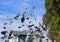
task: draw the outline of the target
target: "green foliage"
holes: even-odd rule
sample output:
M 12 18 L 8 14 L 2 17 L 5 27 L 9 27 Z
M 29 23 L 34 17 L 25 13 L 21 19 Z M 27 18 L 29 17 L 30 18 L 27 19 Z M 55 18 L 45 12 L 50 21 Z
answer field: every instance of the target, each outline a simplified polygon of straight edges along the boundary
M 60 32 L 60 0 L 45 0 L 45 2 L 46 14 L 44 14 L 43 19 L 43 23 L 44 23 L 46 27 L 50 29 L 49 31 L 49 35 L 52 40 L 56 40 L 56 39 Z

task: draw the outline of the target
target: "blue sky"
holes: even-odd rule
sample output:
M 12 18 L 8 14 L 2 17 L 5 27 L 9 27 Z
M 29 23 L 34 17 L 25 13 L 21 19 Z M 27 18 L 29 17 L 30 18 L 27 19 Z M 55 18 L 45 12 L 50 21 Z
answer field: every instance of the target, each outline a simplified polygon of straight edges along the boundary
M 20 13 L 20 9 L 23 8 L 23 9 L 28 8 L 28 11 L 32 11 L 32 7 L 35 6 L 36 10 L 36 14 L 38 14 L 35 16 L 40 16 L 41 17 L 45 12 L 44 1 L 46 0 L 0 0 L 0 21 L 3 20 L 4 20 L 8 17 L 11 17 L 19 13 Z
M 20 9 L 24 9 L 25 10 L 25 8 L 28 8 L 28 11 L 32 11 L 32 7 L 35 6 L 35 10 L 36 10 L 36 17 L 39 18 L 37 21 L 39 22 L 42 22 L 42 17 L 45 14 L 46 10 L 45 11 L 44 2 L 45 2 L 45 0 L 0 0 L 0 31 L 3 30 L 2 28 L 3 27 L 3 23 L 2 22 L 6 22 L 6 19 L 11 18 L 16 15 L 20 13 Z M 17 25 L 20 24 L 17 21 L 14 21 L 14 23 L 12 24 L 12 26 L 10 26 L 11 28 L 14 26 L 14 28 L 17 28 Z M 2 40 L 0 40 L 0 42 L 2 42 Z M 18 23 L 18 24 L 15 23 Z M 36 24 L 36 25 L 38 25 Z M 32 20 L 32 19 L 31 19 Z M 35 23 L 35 22 L 34 22 Z M 26 27 L 26 26 L 25 26 Z M 26 28 L 27 29 L 27 28 Z M 17 29 L 18 30 L 18 29 Z M 22 29 L 21 30 L 22 30 Z

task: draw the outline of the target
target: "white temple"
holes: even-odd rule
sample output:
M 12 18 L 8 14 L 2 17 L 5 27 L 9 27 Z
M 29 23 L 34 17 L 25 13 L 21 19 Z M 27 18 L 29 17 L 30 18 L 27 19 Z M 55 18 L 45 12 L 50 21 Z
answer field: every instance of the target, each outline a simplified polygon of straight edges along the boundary
M 36 32 L 32 33 L 29 31 L 25 30 L 21 32 L 16 31 L 12 31 L 10 32 L 8 40 L 4 41 L 7 42 L 40 42 L 41 38 L 39 37 L 43 36 L 38 34 L 40 33 Z M 30 34 L 29 35 L 29 33 L 30 33 Z

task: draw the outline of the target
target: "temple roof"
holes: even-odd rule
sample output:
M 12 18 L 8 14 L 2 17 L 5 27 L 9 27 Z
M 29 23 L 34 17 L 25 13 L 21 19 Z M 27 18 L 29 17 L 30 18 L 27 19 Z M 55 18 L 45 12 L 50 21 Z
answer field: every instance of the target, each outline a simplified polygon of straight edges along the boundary
M 28 35 L 38 35 L 38 32 L 34 32 L 34 33 L 30 31 L 26 30 L 22 31 L 21 32 L 19 31 L 10 31 L 10 35 L 9 33 L 10 37 L 12 34 L 15 36 L 23 35 L 21 36 L 26 35 L 29 33 L 31 33 Z

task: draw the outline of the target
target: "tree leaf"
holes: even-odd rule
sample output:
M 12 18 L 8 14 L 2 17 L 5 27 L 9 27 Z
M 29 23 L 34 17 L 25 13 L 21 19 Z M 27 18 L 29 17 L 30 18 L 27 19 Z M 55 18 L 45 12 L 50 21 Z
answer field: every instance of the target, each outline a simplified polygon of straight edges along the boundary
M 30 15 L 28 16 L 32 16 L 32 12 L 27 13 Z
M 6 27 L 2 27 L 5 29 L 6 29 Z
M 21 19 L 22 24 L 25 20 L 25 16 L 23 14 L 23 16 Z
M 6 33 L 6 31 L 2 31 L 1 34 L 5 35 Z
M 32 25 L 28 25 L 28 27 L 31 27 L 35 25 L 33 23 Z
M 25 18 L 28 20 L 30 18 Z
M 21 28 L 21 26 L 17 27 L 20 28 Z
M 7 25 L 7 23 L 4 23 L 4 25 Z

